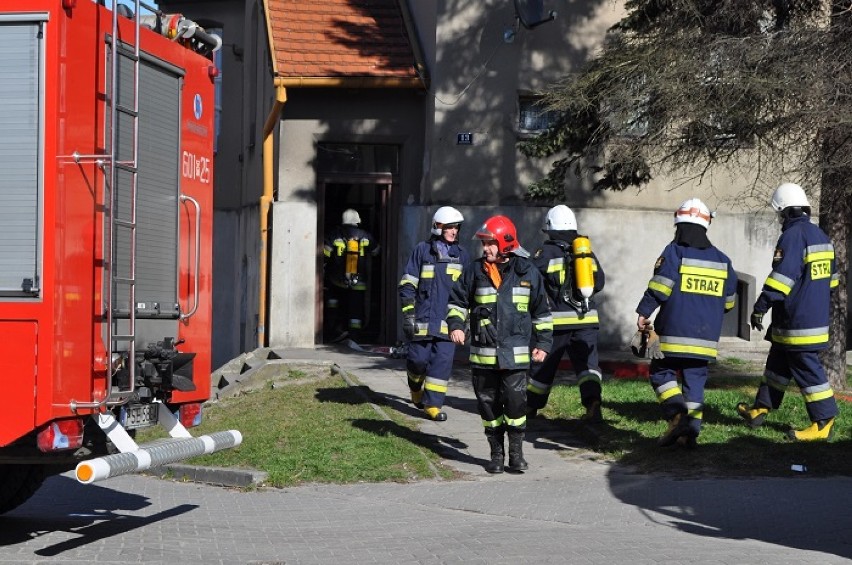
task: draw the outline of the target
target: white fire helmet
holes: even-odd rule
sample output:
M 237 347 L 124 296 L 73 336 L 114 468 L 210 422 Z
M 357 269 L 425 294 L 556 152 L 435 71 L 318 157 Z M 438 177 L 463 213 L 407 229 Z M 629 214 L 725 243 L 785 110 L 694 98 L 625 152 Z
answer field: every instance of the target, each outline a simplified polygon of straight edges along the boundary
M 711 212 L 707 206 L 699 198 L 691 198 L 684 201 L 675 212 L 674 217 L 674 224 L 685 223 L 692 223 L 704 227 L 706 230 L 716 214 Z
M 455 208 L 448 206 L 442 206 L 433 214 L 431 233 L 435 235 L 440 236 L 442 232 L 442 225 L 451 224 L 461 224 L 464 220 L 463 215 Z
M 800 185 L 793 183 L 783 183 L 777 187 L 772 196 L 771 201 L 771 206 L 776 212 L 780 212 L 789 207 L 810 207 L 806 194 Z
M 562 231 L 577 230 L 577 224 L 575 215 L 571 209 L 565 205 L 557 205 L 549 210 L 547 213 L 544 226 L 541 231 Z
M 357 211 L 353 209 L 348 209 L 343 212 L 342 219 L 342 224 L 347 225 L 352 225 L 356 226 L 361 223 L 361 219 Z

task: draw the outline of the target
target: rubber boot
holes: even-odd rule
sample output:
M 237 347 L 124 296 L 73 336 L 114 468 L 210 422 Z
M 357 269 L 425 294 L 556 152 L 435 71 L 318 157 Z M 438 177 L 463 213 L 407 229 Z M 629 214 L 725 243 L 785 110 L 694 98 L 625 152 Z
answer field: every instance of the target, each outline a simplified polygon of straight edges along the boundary
M 668 420 L 668 426 L 666 431 L 662 434 L 658 440 L 658 446 L 663 447 L 667 447 L 672 445 L 677 441 L 680 436 L 691 435 L 688 426 L 688 420 L 685 414 L 679 413 Z
M 768 408 L 756 406 L 752 407 L 745 403 L 737 403 L 736 410 L 738 415 L 752 428 L 756 428 L 761 426 L 769 412 Z
M 789 430 L 788 437 L 793 440 L 800 441 L 812 441 L 829 440 L 833 435 L 833 427 L 835 418 L 814 422 L 807 428 L 800 430 Z
M 504 469 L 504 433 L 502 429 L 486 429 L 486 434 L 490 447 L 490 461 L 485 465 L 485 469 L 488 473 L 495 474 L 503 473 Z
M 598 399 L 590 402 L 586 408 L 586 412 L 582 417 L 581 415 L 581 420 L 588 423 L 602 423 L 603 421 L 601 409 L 601 403 Z
M 426 406 L 423 410 L 428 418 L 434 421 L 442 422 L 447 420 L 447 414 L 439 408 L 430 406 Z
M 509 455 L 507 470 L 513 472 L 521 472 L 528 469 L 528 464 L 525 460 L 523 454 L 523 442 L 525 433 L 524 430 L 510 430 L 508 433 Z
M 418 390 L 410 390 L 411 402 L 418 408 L 422 410 L 424 406 L 422 402 L 423 390 L 422 389 Z

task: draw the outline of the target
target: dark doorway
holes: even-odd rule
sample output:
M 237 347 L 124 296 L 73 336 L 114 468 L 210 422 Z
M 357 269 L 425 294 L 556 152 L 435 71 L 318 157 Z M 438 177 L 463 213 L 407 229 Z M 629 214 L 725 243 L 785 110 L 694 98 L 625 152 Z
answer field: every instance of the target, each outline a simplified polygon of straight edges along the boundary
M 397 335 L 395 326 L 397 305 L 396 292 L 396 270 L 394 262 L 397 246 L 393 235 L 398 228 L 397 207 L 394 203 L 394 185 L 398 182 L 400 149 L 398 145 L 338 143 L 319 143 L 317 156 L 318 233 L 324 237 L 341 224 L 344 210 L 354 209 L 360 217 L 359 227 L 369 232 L 377 240 L 380 250 L 376 257 L 369 257 L 363 325 L 356 342 L 360 345 L 386 343 Z M 317 343 L 327 343 L 339 337 L 329 323 L 326 300 L 329 283 L 324 276 L 322 246 L 324 241 L 319 241 L 319 261 L 316 272 L 317 292 L 315 339 Z
M 385 219 L 387 217 L 386 208 L 392 184 L 388 183 L 376 183 L 374 179 L 363 178 L 357 179 L 350 178 L 348 183 L 342 179 L 329 180 L 322 185 L 324 218 L 323 235 L 328 234 L 340 225 L 344 211 L 352 209 L 358 213 L 361 221 L 358 227 L 372 235 L 371 239 L 378 248 L 378 254 L 374 256 L 367 252 L 361 260 L 366 262 L 363 267 L 367 274 L 364 298 L 362 328 L 357 334 L 351 336 L 358 344 L 373 344 L 383 342 L 384 336 L 382 330 L 383 311 L 385 307 L 382 290 L 387 284 L 386 275 L 388 235 Z M 327 297 L 333 295 L 328 277 L 323 277 L 322 326 L 319 331 L 323 343 L 334 341 L 341 335 L 342 328 L 330 322 L 335 318 L 329 313 Z M 347 304 L 340 304 L 337 309 L 345 313 Z

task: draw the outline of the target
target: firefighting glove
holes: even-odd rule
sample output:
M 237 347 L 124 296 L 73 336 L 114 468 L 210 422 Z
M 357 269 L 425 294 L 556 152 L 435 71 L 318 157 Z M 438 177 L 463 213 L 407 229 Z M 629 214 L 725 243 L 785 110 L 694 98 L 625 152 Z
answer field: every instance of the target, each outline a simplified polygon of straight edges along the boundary
M 477 333 L 476 337 L 478 342 L 483 345 L 489 346 L 493 346 L 497 344 L 497 331 L 490 319 L 491 314 L 491 310 L 484 306 L 480 306 L 474 309 L 473 314 L 477 321 Z
M 765 313 L 761 312 L 753 311 L 750 317 L 750 323 L 753 330 L 761 331 L 764 329 L 762 321 Z
M 650 359 L 663 359 L 664 355 L 661 350 L 661 346 L 659 336 L 653 329 L 653 327 L 648 327 L 647 348 L 646 356 Z
M 488 319 L 481 319 L 479 322 L 479 327 L 478 340 L 480 344 L 488 346 L 493 346 L 497 345 L 497 332 L 493 323 Z
M 415 317 L 413 313 L 409 314 L 406 314 L 403 319 L 403 331 L 406 339 L 410 341 L 414 338 L 416 331 L 416 326 Z
M 630 348 L 634 356 L 640 358 L 645 358 L 647 347 L 647 333 L 637 329 L 630 343 Z
M 654 330 L 652 326 L 646 326 L 645 330 L 638 330 L 634 335 L 629 346 L 635 357 L 653 359 L 663 359 L 664 355 L 661 350 L 659 336 Z

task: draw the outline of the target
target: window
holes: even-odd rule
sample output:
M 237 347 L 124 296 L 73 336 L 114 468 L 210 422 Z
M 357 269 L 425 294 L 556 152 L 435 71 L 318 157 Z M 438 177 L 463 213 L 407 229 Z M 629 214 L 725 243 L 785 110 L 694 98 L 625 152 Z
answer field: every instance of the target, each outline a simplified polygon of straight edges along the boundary
M 541 96 L 521 96 L 518 101 L 519 113 L 519 119 L 518 128 L 521 133 L 535 134 L 543 132 L 556 124 L 560 117 L 560 112 L 547 109 Z

